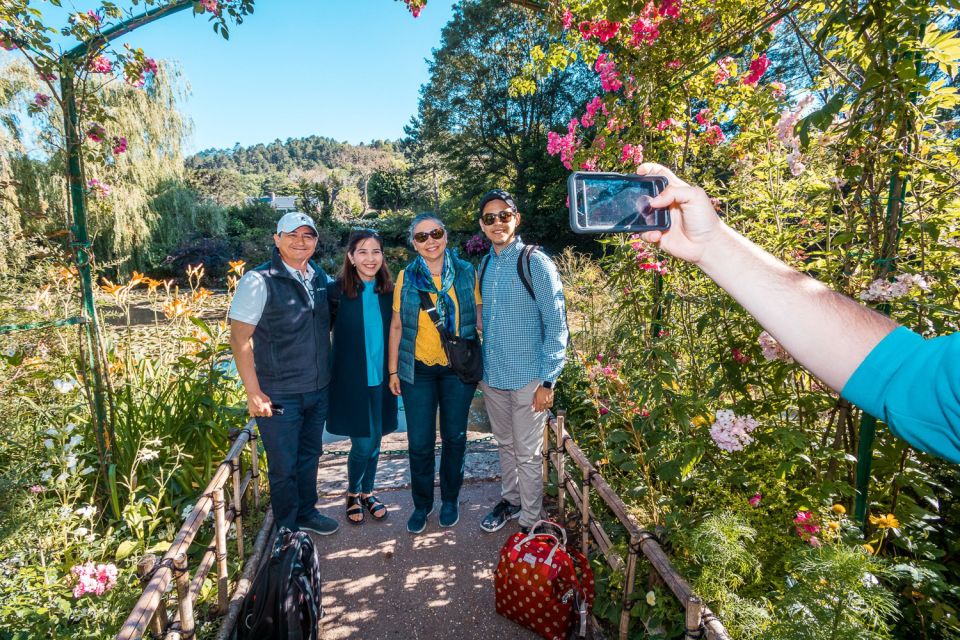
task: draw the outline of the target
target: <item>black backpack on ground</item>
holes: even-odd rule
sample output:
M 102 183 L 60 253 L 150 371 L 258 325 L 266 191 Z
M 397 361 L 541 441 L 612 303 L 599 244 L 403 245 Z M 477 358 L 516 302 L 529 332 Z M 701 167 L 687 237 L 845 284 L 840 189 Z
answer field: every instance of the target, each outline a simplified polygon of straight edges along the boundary
M 282 527 L 276 535 L 271 555 L 258 572 L 250 591 L 245 597 L 237 624 L 235 637 L 239 640 L 318 640 L 320 620 L 324 614 L 321 602 L 321 579 L 319 562 L 312 539 L 305 532 L 292 532 Z

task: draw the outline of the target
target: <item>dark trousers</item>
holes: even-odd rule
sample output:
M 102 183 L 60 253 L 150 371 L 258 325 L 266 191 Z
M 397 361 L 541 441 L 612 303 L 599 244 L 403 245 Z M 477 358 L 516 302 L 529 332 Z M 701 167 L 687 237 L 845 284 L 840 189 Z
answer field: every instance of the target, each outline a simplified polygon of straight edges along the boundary
M 442 444 L 439 471 L 442 502 L 457 502 L 463 480 L 467 420 L 476 385 L 463 384 L 449 367 L 441 365 L 430 366 L 416 361 L 413 384 L 400 381 L 406 419 L 412 494 L 415 508 L 429 510 L 433 504 L 435 463 L 434 451 L 436 438 L 438 409 L 440 434 Z
M 267 454 L 271 503 L 277 527 L 284 527 L 297 530 L 297 521 L 314 513 L 318 499 L 317 486 L 318 463 L 322 450 L 322 436 L 328 408 L 328 389 L 324 388 L 310 393 L 296 394 L 268 393 L 273 404 L 284 407 L 283 414 L 257 418 L 260 436 Z
M 384 390 L 384 385 L 368 386 L 369 406 L 369 423 L 370 435 L 366 437 L 359 437 L 351 436 L 351 449 L 347 460 L 348 482 L 348 493 L 373 493 L 382 436 L 382 417 L 383 393 L 390 393 Z

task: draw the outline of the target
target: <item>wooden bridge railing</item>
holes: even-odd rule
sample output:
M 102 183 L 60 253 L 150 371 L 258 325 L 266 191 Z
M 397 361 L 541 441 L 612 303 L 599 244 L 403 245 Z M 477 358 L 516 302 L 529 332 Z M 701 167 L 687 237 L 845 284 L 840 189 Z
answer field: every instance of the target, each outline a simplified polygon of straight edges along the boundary
M 215 566 L 217 578 L 217 612 L 229 615 L 224 627 L 231 628 L 244 592 L 249 586 L 249 576 L 244 575 L 230 601 L 227 558 L 227 532 L 232 522 L 236 525 L 237 556 L 242 563 L 244 556 L 243 523 L 247 493 L 252 489 L 254 508 L 259 509 L 260 503 L 259 470 L 255 421 L 250 420 L 237 434 L 233 444 L 160 562 L 154 555 L 147 555 L 138 563 L 138 573 L 144 583 L 144 591 L 117 635 L 118 640 L 140 639 L 148 632 L 157 637 L 164 636 L 169 640 L 194 638 L 195 633 L 194 606 L 207 576 Z M 214 537 L 202 557 L 191 580 L 187 553 L 206 517 L 212 510 L 214 517 Z M 254 553 L 248 566 L 256 566 L 256 558 L 261 554 L 272 525 L 272 512 L 268 512 L 254 547 Z M 166 593 L 172 579 L 176 583 L 177 608 L 171 620 L 167 614 Z M 244 473 L 242 455 L 247 448 L 250 454 L 249 467 Z
M 693 640 L 705 636 L 710 640 L 731 640 L 723 625 L 693 592 L 690 586 L 674 569 L 655 536 L 641 527 L 621 499 L 593 466 L 565 429 L 565 415 L 561 410 L 555 419 L 551 419 L 544 435 L 544 456 L 543 471 L 545 484 L 550 481 L 550 465 L 554 466 L 557 474 L 558 508 L 561 521 L 566 519 L 566 504 L 568 497 L 579 513 L 582 552 L 586 555 L 592 541 L 612 568 L 626 573 L 619 627 L 619 640 L 626 640 L 631 620 L 632 596 L 635 586 L 638 556 L 641 552 L 685 609 L 686 640 Z M 592 489 L 625 528 L 630 537 L 626 564 L 589 506 Z M 566 456 L 570 457 L 580 471 L 580 484 L 567 475 Z

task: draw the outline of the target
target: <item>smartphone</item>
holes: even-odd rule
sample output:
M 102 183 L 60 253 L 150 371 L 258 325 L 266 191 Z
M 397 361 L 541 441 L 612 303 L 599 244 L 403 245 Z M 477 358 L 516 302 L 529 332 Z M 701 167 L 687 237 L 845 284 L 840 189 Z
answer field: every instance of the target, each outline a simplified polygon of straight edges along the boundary
M 579 233 L 613 233 L 620 232 L 635 233 L 652 230 L 667 230 L 670 226 L 670 214 L 668 209 L 654 209 L 650 207 L 650 200 L 667 187 L 667 178 L 660 176 L 642 176 L 633 174 L 584 172 L 573 172 L 568 179 L 568 189 L 570 224 L 572 231 Z
M 275 403 L 271 403 L 271 408 L 272 414 L 277 415 L 284 415 L 284 407 Z

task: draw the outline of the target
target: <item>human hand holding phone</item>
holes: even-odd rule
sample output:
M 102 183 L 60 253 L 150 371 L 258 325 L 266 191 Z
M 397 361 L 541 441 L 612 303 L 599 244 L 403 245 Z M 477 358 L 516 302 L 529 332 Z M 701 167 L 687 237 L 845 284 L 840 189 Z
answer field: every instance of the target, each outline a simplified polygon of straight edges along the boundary
M 692 263 L 699 264 L 715 239 L 726 227 L 720 219 L 705 191 L 701 188 L 692 186 L 682 180 L 666 167 L 653 163 L 644 163 L 637 170 L 638 175 L 653 176 L 661 176 L 667 179 L 669 186 L 651 200 L 650 207 L 667 208 L 671 211 L 671 225 L 669 229 L 648 231 L 641 233 L 641 237 L 644 241 L 656 244 L 669 254 Z
M 258 389 L 257 391 L 247 393 L 247 398 L 248 412 L 251 417 L 271 417 L 274 413 L 272 409 L 272 403 L 269 397 Z

